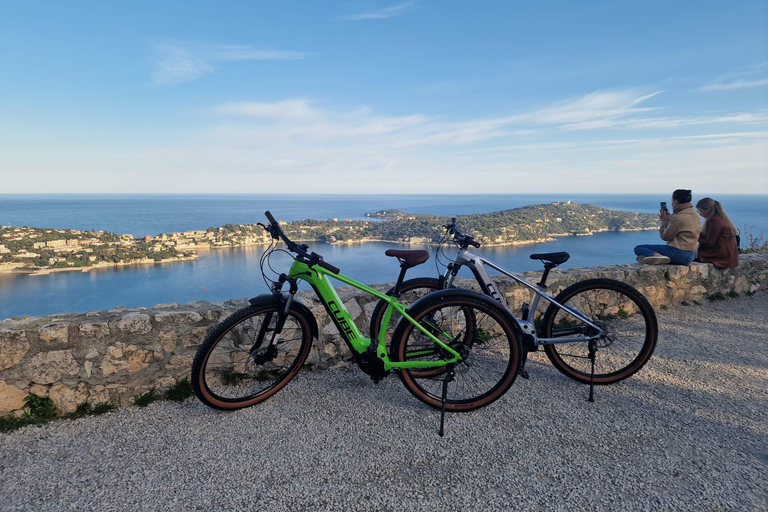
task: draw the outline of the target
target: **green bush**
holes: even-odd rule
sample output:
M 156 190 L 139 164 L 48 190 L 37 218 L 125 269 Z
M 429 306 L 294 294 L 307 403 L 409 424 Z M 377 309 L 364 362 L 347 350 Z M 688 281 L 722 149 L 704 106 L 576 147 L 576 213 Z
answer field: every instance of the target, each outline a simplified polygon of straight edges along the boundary
M 23 415 L 19 417 L 12 416 L 8 417 L 0 417 L 0 432 L 9 432 L 20 428 L 27 425 L 44 423 L 55 417 L 58 413 L 57 409 L 50 398 L 33 395 L 28 395 L 24 400 L 25 403 Z

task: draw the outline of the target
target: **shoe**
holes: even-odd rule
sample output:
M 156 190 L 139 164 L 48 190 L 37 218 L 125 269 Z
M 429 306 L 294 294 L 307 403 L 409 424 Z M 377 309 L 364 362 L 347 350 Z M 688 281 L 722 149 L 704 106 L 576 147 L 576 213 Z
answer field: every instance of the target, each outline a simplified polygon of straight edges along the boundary
M 661 265 L 670 263 L 670 258 L 666 256 L 649 256 L 644 259 L 642 263 L 652 265 Z
M 639 263 L 644 263 L 644 259 L 648 256 L 644 256 L 640 255 L 636 257 L 636 261 Z

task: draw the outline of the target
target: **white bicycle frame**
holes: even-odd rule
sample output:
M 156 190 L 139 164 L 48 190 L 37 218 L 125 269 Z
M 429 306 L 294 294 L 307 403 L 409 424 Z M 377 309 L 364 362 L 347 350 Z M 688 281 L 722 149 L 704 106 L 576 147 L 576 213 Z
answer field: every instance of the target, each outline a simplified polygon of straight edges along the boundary
M 489 274 L 486 266 L 491 268 L 512 279 L 531 290 L 535 294 L 529 307 L 524 303 L 522 319 L 516 319 L 525 335 L 530 335 L 535 346 L 565 343 L 584 342 L 598 338 L 605 333 L 602 328 L 594 323 L 587 317 L 576 309 L 557 302 L 554 297 L 545 292 L 542 283 L 535 285 L 499 266 L 484 257 L 465 248 L 460 248 L 453 262 L 449 264 L 443 277 L 444 287 L 450 288 L 462 265 L 468 267 L 473 273 L 483 292 L 511 311 L 498 287 Z M 597 331 L 593 336 L 580 335 L 576 336 L 561 336 L 554 338 L 538 338 L 533 321 L 539 302 L 542 298 L 578 319 Z M 574 330 L 574 334 L 579 331 Z

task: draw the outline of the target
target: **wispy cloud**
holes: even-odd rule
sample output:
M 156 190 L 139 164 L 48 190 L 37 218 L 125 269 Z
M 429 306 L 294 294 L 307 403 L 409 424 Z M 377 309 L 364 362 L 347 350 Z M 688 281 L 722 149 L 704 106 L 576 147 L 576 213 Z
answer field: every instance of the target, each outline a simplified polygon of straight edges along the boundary
M 734 90 L 768 86 L 768 62 L 746 67 L 718 77 L 709 84 L 701 87 L 695 90 L 708 92 L 713 91 Z
M 244 45 L 206 44 L 194 44 L 171 40 L 153 43 L 153 52 L 155 60 L 152 76 L 154 85 L 163 85 L 174 84 L 192 81 L 214 71 L 214 64 L 226 62 L 275 60 L 297 60 L 307 58 L 313 54 L 303 52 L 262 49 Z
M 373 11 L 366 12 L 342 17 L 341 19 L 347 21 L 376 20 L 396 17 L 402 15 L 415 9 L 416 5 L 414 2 L 406 2 L 394 6 Z
M 715 83 L 699 88 L 700 91 L 710 91 L 729 90 L 750 88 L 768 86 L 768 78 L 764 79 L 752 80 L 738 80 L 728 83 Z
M 307 98 L 291 98 L 275 102 L 236 102 L 219 104 L 206 113 L 214 115 L 212 126 L 191 133 L 182 143 L 154 141 L 143 148 L 134 145 L 124 151 L 96 154 L 81 147 L 53 155 L 16 148 L 0 153 L 0 165 L 17 161 L 52 183 L 60 183 L 59 170 L 77 168 L 82 182 L 99 183 L 105 168 L 125 170 L 120 186 L 135 192 L 138 183 L 149 191 L 163 185 L 165 190 L 231 192 L 231 183 L 238 183 L 244 193 L 282 188 L 288 183 L 296 192 L 335 192 L 401 193 L 405 184 L 412 190 L 428 190 L 435 193 L 486 193 L 499 190 L 539 191 L 545 182 L 551 191 L 654 192 L 673 174 L 680 182 L 697 183 L 697 188 L 726 192 L 767 191 L 768 112 L 724 112 L 675 117 L 663 105 L 664 96 L 655 92 L 628 90 L 622 91 L 601 91 L 523 112 L 510 112 L 496 117 L 459 119 L 415 113 L 384 115 L 371 108 L 336 109 Z M 724 184 L 722 175 L 731 178 Z

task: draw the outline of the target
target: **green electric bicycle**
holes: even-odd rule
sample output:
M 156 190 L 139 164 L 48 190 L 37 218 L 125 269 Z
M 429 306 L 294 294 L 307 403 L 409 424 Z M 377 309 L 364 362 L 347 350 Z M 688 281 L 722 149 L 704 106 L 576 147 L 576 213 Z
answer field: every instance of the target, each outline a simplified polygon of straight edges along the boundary
M 404 385 L 419 400 L 441 410 L 440 436 L 444 431 L 444 411 L 470 411 L 489 404 L 501 397 L 516 380 L 523 356 L 521 329 L 509 311 L 487 296 L 474 291 L 451 289 L 434 292 L 406 308 L 396 297 L 377 291 L 346 276 L 305 245 L 291 241 L 270 212 L 265 212 L 270 224 L 261 226 L 271 235 L 272 243 L 261 257 L 260 268 L 272 293 L 251 299 L 248 306 L 234 313 L 214 327 L 197 351 L 192 367 L 192 384 L 195 394 L 203 403 L 216 409 L 232 410 L 252 406 L 272 396 L 293 378 L 307 359 L 313 340 L 318 338 L 318 324 L 310 309 L 295 297 L 300 279 L 310 284 L 361 370 L 377 382 L 393 371 L 399 374 Z M 364 336 L 331 284 L 330 277 L 386 302 L 378 336 L 368 338 Z M 398 284 L 402 283 L 407 270 L 428 260 L 428 251 L 387 250 L 386 254 L 400 260 Z M 276 251 L 290 254 L 294 260 L 287 274 L 274 272 L 269 259 Z M 399 319 L 390 340 L 385 339 L 394 313 Z M 276 249 L 281 239 L 289 251 Z M 282 292 L 287 283 L 288 293 Z

